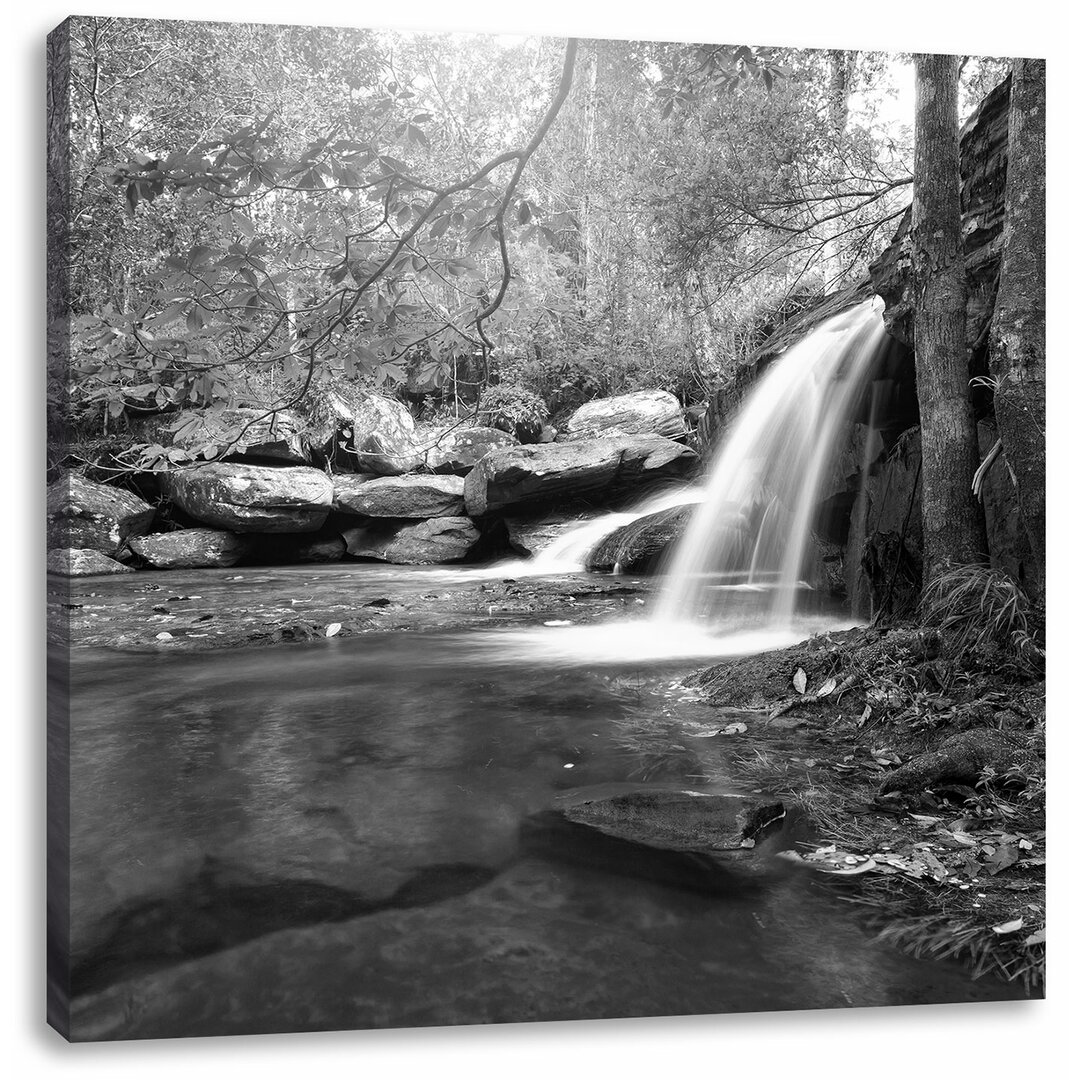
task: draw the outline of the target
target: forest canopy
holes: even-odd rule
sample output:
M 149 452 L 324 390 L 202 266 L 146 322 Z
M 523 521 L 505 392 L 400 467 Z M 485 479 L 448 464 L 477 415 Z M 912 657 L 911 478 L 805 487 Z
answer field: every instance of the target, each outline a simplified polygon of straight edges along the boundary
M 52 371 L 50 409 L 100 467 L 90 443 L 125 433 L 124 447 L 106 454 L 111 470 L 158 468 L 225 454 L 239 433 L 229 418 L 239 405 L 272 412 L 315 401 L 341 384 L 360 383 L 406 399 L 423 418 L 496 408 L 559 418 L 589 398 L 647 387 L 670 390 L 688 407 L 706 399 L 784 316 L 864 274 L 910 202 L 912 142 L 909 60 L 885 53 L 447 34 L 89 18 L 70 24 L 68 273 L 50 293 L 52 315 L 71 318 L 70 355 Z M 1001 61 L 969 57 L 962 70 L 961 110 L 969 109 L 1007 70 Z M 182 449 L 169 436 L 188 425 Z

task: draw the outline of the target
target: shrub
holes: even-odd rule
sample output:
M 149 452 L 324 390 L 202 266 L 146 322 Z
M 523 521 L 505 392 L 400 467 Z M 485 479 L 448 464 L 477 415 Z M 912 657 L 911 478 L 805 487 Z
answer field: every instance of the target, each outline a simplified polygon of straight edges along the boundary
M 544 424 L 548 417 L 548 410 L 543 400 L 535 393 L 514 385 L 501 384 L 485 388 L 480 401 L 478 419 L 481 424 L 501 429 L 515 435 L 521 443 L 536 442 L 540 437 Z

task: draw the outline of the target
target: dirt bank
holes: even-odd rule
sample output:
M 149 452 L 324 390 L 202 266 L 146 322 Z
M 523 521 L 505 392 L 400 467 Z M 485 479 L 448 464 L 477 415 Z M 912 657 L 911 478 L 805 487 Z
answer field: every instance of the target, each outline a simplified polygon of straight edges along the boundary
M 1020 981 L 1033 993 L 1042 993 L 1045 957 L 1045 688 L 1040 674 L 997 648 L 951 655 L 936 632 L 907 627 L 878 632 L 861 630 L 815 637 L 791 648 L 722 663 L 687 679 L 713 706 L 746 709 L 746 731 L 735 754 L 737 773 L 752 788 L 793 799 L 817 825 L 819 841 L 791 854 L 861 908 L 883 937 L 918 955 L 964 958 L 976 974 L 989 972 Z

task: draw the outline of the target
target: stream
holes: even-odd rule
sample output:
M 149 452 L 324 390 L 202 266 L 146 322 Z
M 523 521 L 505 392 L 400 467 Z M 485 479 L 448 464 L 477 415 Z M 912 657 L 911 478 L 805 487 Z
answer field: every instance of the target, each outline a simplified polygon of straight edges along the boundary
M 799 874 L 762 883 L 736 879 L 715 893 L 673 885 L 645 848 L 630 857 L 603 855 L 561 838 L 545 826 L 545 812 L 598 796 L 640 789 L 744 792 L 731 756 L 753 748 L 713 734 L 724 714 L 702 704 L 679 681 L 711 646 L 666 636 L 648 621 L 583 625 L 584 598 L 568 619 L 530 610 L 439 627 L 432 587 L 476 589 L 475 571 L 354 566 L 245 572 L 243 604 L 302 582 L 340 594 L 343 584 L 418 603 L 435 629 L 395 629 L 263 648 L 131 651 L 84 647 L 71 650 L 71 866 L 74 1035 L 86 1039 L 473 1023 L 991 1000 L 1024 996 L 1008 985 L 970 978 L 958 966 L 918 961 L 874 943 L 851 904 Z M 199 571 L 83 581 L 72 598 L 104 610 L 127 602 L 148 582 L 207 603 L 240 585 L 232 571 Z M 733 654 L 773 644 L 760 638 L 734 637 L 711 651 Z

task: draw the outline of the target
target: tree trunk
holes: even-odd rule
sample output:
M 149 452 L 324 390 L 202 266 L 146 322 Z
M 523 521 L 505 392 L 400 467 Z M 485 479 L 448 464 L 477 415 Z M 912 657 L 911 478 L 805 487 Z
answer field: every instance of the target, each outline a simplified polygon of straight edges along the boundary
M 1013 60 L 1009 123 L 1008 155 L 1001 267 L 990 342 L 990 368 L 997 380 L 994 401 L 1001 444 L 1015 481 L 1022 523 L 1031 541 L 1035 578 L 1024 583 L 1034 599 L 1041 599 L 1044 590 L 1045 524 L 1045 60 L 1019 59 Z
M 914 322 L 917 389 L 922 426 L 923 484 L 924 581 L 928 582 L 949 563 L 983 561 L 986 552 L 985 523 L 970 486 L 978 463 L 977 437 L 969 389 L 969 363 L 965 339 L 966 319 L 966 293 L 961 241 L 958 99 L 958 62 L 955 56 L 922 54 L 916 57 L 916 112 L 912 242 L 916 297 Z

